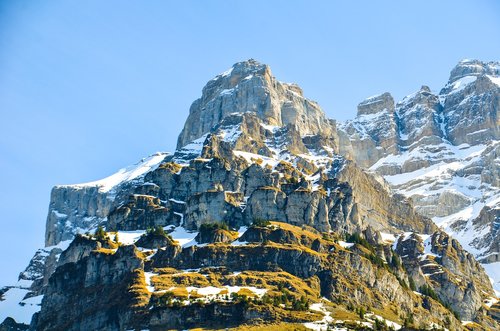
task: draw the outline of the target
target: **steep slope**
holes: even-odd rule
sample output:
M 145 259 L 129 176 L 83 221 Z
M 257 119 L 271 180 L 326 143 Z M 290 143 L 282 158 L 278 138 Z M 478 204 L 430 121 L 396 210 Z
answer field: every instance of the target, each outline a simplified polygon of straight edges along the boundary
M 459 330 L 463 326 L 457 318 L 476 322 L 487 328 L 498 327 L 492 307 L 495 301 L 493 289 L 481 265 L 454 240 L 438 229 L 430 219 L 415 212 L 411 201 L 401 194 L 395 194 L 382 178 L 368 173 L 340 154 L 354 144 L 360 125 L 338 131 L 334 122 L 327 119 L 317 104 L 307 100 L 297 86 L 278 82 L 266 65 L 251 60 L 239 63 L 207 84 L 200 98 L 193 103 L 187 122 L 179 137 L 177 150 L 171 155 L 157 154 L 104 180 L 88 184 L 57 186 L 52 193 L 47 221 L 46 248 L 37 253 L 27 269 L 20 277 L 26 284 L 27 295 L 41 298 L 41 309 L 31 321 L 31 330 L 107 330 L 237 326 L 243 323 L 258 324 L 271 321 L 302 323 L 312 328 L 374 326 L 378 323 L 424 327 L 441 326 Z M 384 109 L 383 117 L 396 118 L 393 99 L 386 95 L 359 106 L 362 116 L 377 116 L 377 109 Z M 388 134 L 369 145 L 384 144 L 380 157 L 396 151 L 396 124 L 387 126 Z M 369 128 L 363 137 L 373 137 L 377 128 Z M 354 156 L 360 145 L 350 149 Z
M 383 102 L 392 99 L 387 93 L 370 99 L 360 104 L 357 119 L 341 124 L 338 135 L 345 140 L 341 144 L 349 155 L 364 167 L 381 174 L 396 191 L 412 199 L 418 212 L 431 218 L 442 228 L 456 238 L 485 265 L 495 279 L 495 287 L 500 290 L 499 275 L 493 271 L 500 269 L 499 256 L 500 179 L 499 145 L 500 136 L 500 64 L 496 62 L 485 63 L 477 60 L 463 60 L 452 70 L 448 83 L 438 94 L 434 94 L 425 86 L 415 93 L 408 96 L 394 106 L 393 102 Z M 371 104 L 369 121 L 365 109 L 367 103 Z

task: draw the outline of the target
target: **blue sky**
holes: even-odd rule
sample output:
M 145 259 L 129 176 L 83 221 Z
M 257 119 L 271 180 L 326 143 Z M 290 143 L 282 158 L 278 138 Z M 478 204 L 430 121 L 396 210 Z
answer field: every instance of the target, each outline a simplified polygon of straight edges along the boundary
M 478 58 L 486 61 L 500 60 L 500 6 L 498 1 L 168 1 L 0 1 L 0 198 L 0 222 L 3 235 L 0 244 L 0 285 L 14 283 L 37 247 L 43 246 L 46 214 L 52 185 L 96 180 L 157 151 L 172 151 L 191 104 L 199 96 L 206 81 L 238 61 L 250 58 L 269 64 L 278 79 L 299 84 L 309 98 L 319 102 L 329 117 L 342 120 L 354 117 L 357 104 L 367 96 L 388 91 L 398 100 L 425 84 L 435 91 L 443 87 L 453 66 L 462 58 Z

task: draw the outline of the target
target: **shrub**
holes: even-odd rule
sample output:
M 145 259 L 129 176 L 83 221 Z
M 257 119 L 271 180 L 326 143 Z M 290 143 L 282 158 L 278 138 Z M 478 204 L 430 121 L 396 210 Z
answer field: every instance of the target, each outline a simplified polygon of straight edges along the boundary
M 390 264 L 393 269 L 399 269 L 401 265 L 401 261 L 398 255 L 393 251 L 391 247 L 392 255 L 392 256 Z
M 220 222 L 213 222 L 209 223 L 204 223 L 200 225 L 199 230 L 201 232 L 210 232 L 214 231 L 219 230 L 219 229 L 228 231 L 229 229 L 228 225 L 226 223 Z
M 433 289 L 433 288 L 428 285 L 424 284 L 424 285 L 420 287 L 419 292 L 437 301 L 452 313 L 455 317 L 456 318 L 460 320 L 460 316 L 458 312 L 454 311 L 449 304 L 442 301 Z
M 433 289 L 433 288 L 425 284 L 424 285 L 420 287 L 419 292 L 424 295 L 428 296 L 437 301 L 441 302 L 438 296 Z
M 346 241 L 352 243 L 358 244 L 363 246 L 370 250 L 370 251 L 374 252 L 374 247 L 370 244 L 369 244 L 367 240 L 361 237 L 359 233 L 355 233 L 351 234 L 347 234 L 346 237 Z
M 414 321 L 413 313 L 410 312 L 404 319 L 403 321 L 403 325 L 405 328 L 409 327 L 413 325 Z
M 416 291 L 416 285 L 412 277 L 410 276 L 408 276 L 409 286 L 412 291 Z
M 167 235 L 165 231 L 162 226 L 156 225 L 158 226 L 148 228 L 146 231 L 146 235 L 162 236 L 167 237 Z
M 385 263 L 384 260 L 375 254 L 373 253 L 369 254 L 365 254 L 365 257 L 369 260 L 374 264 L 379 267 L 383 268 L 385 267 Z
M 252 225 L 252 226 L 259 227 L 266 227 L 272 224 L 271 223 L 269 220 L 259 219 L 257 218 L 253 220 Z
M 364 316 L 366 312 L 364 307 L 360 307 L 358 310 L 358 315 L 360 319 L 364 319 Z
M 298 311 L 307 311 L 309 308 L 309 303 L 306 297 L 304 296 L 300 296 L 302 297 L 298 300 L 295 299 L 295 297 L 293 298 L 292 303 L 292 309 Z
M 103 228 L 102 226 L 98 226 L 94 234 L 95 239 L 99 241 L 101 241 L 108 240 L 109 238 L 106 232 Z

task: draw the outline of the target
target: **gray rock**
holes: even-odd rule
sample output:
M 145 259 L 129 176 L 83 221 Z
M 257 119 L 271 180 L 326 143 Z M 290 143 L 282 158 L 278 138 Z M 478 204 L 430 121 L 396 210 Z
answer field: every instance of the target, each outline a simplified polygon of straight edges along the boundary
M 216 77 L 207 83 L 203 90 L 202 97 L 194 102 L 190 109 L 189 116 L 178 140 L 177 147 L 181 148 L 209 131 L 226 117 L 233 113 L 253 112 L 266 124 L 277 126 L 284 126 L 291 125 L 297 128 L 301 135 L 314 134 L 320 131 L 327 133 L 330 129 L 330 125 L 324 114 L 316 103 L 304 98 L 301 90 L 297 85 L 281 83 L 273 77 L 269 67 L 254 60 L 248 60 L 234 65 L 229 71 Z
M 391 188 L 412 199 L 418 212 L 439 221 L 452 217 L 446 221 L 447 230 L 458 235 L 464 245 L 475 247 L 484 262 L 495 261 L 498 254 L 495 231 L 480 231 L 488 227 L 495 229 L 494 216 L 486 217 L 483 211 L 480 217 L 475 213 L 465 220 L 459 213 L 475 204 L 475 210 L 479 210 L 486 204 L 490 207 L 497 207 L 491 201 L 500 196 L 499 134 L 500 87 L 498 83 L 500 70 L 500 62 L 487 63 L 476 60 L 463 60 L 452 70 L 447 84 L 437 95 L 425 86 L 391 107 L 393 103 L 388 93 L 366 100 L 359 105 L 357 118 L 338 125 L 337 132 L 340 142 L 340 152 L 361 166 L 384 176 L 394 183 Z M 474 225 L 476 217 L 482 219 L 481 224 L 488 218 L 490 223 L 479 226 Z M 480 236 L 459 234 L 466 229 Z

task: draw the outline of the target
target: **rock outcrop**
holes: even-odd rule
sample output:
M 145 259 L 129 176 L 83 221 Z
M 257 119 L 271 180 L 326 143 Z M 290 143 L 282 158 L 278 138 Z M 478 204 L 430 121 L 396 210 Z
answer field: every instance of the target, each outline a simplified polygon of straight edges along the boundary
M 431 322 L 457 330 L 462 326 L 452 313 L 454 308 L 466 318 L 475 319 L 479 317 L 486 328 L 497 325 L 490 316 L 476 314 L 481 308 L 481 292 L 488 291 L 481 268 L 471 255 L 464 253 L 456 242 L 443 233 L 436 233 L 423 241 L 419 235 L 402 236 L 395 245 L 397 253 L 406 254 L 401 259 L 391 248 L 391 244 L 371 244 L 361 241 L 348 249 L 329 234 L 320 232 L 307 226 L 299 227 L 275 222 L 266 225 L 253 226 L 244 232 L 237 244 L 219 242 L 207 245 L 181 247 L 171 242 L 155 251 L 140 253 L 132 246 L 122 246 L 116 251 L 97 249 L 78 261 L 61 265 L 50 279 L 40 313 L 35 316 L 31 327 L 40 330 L 77 330 L 86 329 L 101 330 L 181 328 L 205 326 L 234 326 L 244 323 L 253 324 L 267 318 L 288 322 L 306 321 L 315 315 L 300 315 L 300 309 L 295 304 L 286 309 L 271 303 L 286 292 L 292 302 L 295 295 L 315 301 L 324 296 L 338 305 L 351 305 L 367 307 L 379 311 L 396 312 L 398 322 L 412 315 L 412 325 L 421 326 Z M 407 272 L 422 276 L 414 280 L 420 284 L 434 288 L 438 295 L 416 294 L 407 287 L 410 277 Z M 248 301 L 245 297 L 204 294 L 203 289 L 221 293 L 235 287 L 244 289 L 255 298 Z M 462 286 L 446 275 L 458 275 L 467 286 Z M 366 235 L 372 242 L 377 233 L 370 229 Z M 450 308 L 444 308 L 446 301 L 459 298 Z M 426 275 L 432 268 L 438 269 L 431 276 Z M 258 290 L 266 294 L 260 295 L 251 293 Z M 218 320 L 203 320 L 208 316 Z
M 230 114 L 252 112 L 265 124 L 280 127 L 290 125 L 296 127 L 301 136 L 322 132 L 329 134 L 331 125 L 320 108 L 316 103 L 304 98 L 302 91 L 297 85 L 279 82 L 273 77 L 269 67 L 254 60 L 249 60 L 236 64 L 230 69 L 207 83 L 203 90 L 202 96 L 193 103 L 190 109 L 188 118 L 178 140 L 177 148 L 181 148 L 210 131 Z
M 484 263 L 494 263 L 498 262 L 498 243 L 499 239 L 497 222 L 500 194 L 499 176 L 500 166 L 498 161 L 500 133 L 500 65 L 497 61 L 487 63 L 475 60 L 463 60 L 452 70 L 447 85 L 438 93 L 434 93 L 426 86 L 406 97 L 391 108 L 391 98 L 386 94 L 372 98 L 360 104 L 361 111 L 355 119 L 339 125 L 337 132 L 341 140 L 341 152 L 355 160 L 358 164 L 385 177 L 395 191 L 413 200 L 416 209 L 420 214 L 433 218 L 437 224 L 460 241 L 462 245 Z M 495 279 L 495 285 L 500 291 L 500 280 Z M 498 264 L 487 268 L 500 268 Z M 392 149 L 387 150 L 389 142 Z
M 33 327 L 39 330 L 115 330 L 122 329 L 121 325 L 126 318 L 135 303 L 140 300 L 140 293 L 135 293 L 129 289 L 137 282 L 140 282 L 140 272 L 134 271 L 143 268 L 143 261 L 139 256 L 134 246 L 122 246 L 113 254 L 101 253 L 97 251 L 75 263 L 67 263 L 58 268 L 50 280 L 42 302 L 42 308 L 39 314 L 35 316 Z M 79 293 L 82 295 L 73 295 Z

